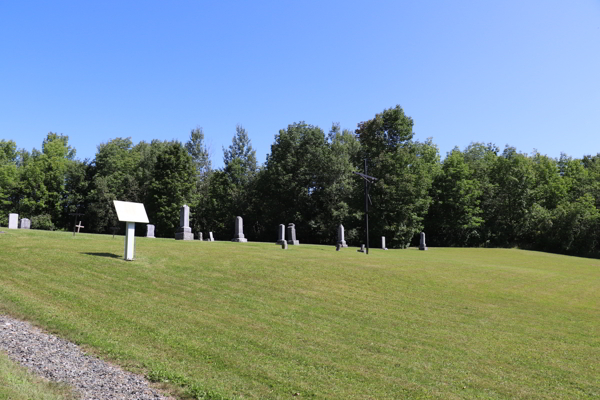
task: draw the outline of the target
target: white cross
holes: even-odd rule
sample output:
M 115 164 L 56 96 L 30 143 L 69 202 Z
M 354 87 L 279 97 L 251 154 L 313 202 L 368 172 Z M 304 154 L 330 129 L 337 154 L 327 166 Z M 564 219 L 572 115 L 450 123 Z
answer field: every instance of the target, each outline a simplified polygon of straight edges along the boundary
M 80 231 L 80 228 L 85 228 L 83 227 L 85 226 L 81 225 L 81 221 L 79 221 L 79 224 L 75 226 L 77 229 L 77 233 L 81 232 Z

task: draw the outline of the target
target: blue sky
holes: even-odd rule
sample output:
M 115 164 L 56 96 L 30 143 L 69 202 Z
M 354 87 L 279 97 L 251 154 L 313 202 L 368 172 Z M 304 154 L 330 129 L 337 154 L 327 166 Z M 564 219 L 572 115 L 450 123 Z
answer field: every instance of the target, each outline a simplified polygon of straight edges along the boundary
M 230 145 L 237 123 L 247 129 L 259 161 L 263 163 L 278 130 L 300 120 L 328 131 L 334 121 L 349 129 L 398 103 L 414 121 L 415 138 L 422 141 L 431 136 L 443 156 L 455 146 L 463 148 L 473 141 L 515 146 L 521 152 L 531 153 L 535 149 L 554 158 L 564 152 L 575 158 L 600 152 L 600 0 L 413 1 L 222 1 L 139 1 L 65 2 L 3 1 L 0 8 L 0 139 L 14 140 L 19 148 L 38 149 L 49 131 L 68 135 L 79 159 L 94 158 L 97 145 L 117 137 L 131 137 L 134 143 L 155 139 L 187 141 L 191 129 L 202 126 L 215 168 L 222 166 L 222 146 Z

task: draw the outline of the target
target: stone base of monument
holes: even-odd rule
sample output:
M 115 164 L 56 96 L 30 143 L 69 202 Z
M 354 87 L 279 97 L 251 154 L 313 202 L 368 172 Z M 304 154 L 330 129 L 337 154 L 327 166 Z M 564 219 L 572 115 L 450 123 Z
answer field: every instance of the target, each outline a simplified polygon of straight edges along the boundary
M 192 232 L 191 233 L 191 228 L 179 228 L 177 232 L 175 234 L 175 239 L 178 240 L 194 240 L 194 236 Z
M 343 248 L 349 247 L 348 246 L 345 240 L 343 241 L 336 242 L 338 243 L 336 244 Z
M 427 246 L 420 245 L 419 248 L 419 250 L 428 250 Z
M 287 244 L 292 245 L 298 245 L 300 244 L 299 240 L 287 240 Z
M 287 241 L 285 240 L 279 240 L 275 243 L 278 245 L 288 244 L 287 243 Z
M 235 238 L 230 241 L 234 242 L 247 242 L 249 241 L 245 238 Z

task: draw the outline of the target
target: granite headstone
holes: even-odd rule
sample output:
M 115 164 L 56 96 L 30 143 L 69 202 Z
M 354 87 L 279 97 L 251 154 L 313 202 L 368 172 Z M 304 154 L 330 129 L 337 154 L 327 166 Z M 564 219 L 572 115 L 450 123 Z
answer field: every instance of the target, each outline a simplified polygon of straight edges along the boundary
M 244 237 L 243 230 L 243 220 L 241 216 L 237 216 L 236 218 L 235 225 L 235 230 L 234 237 L 231 242 L 247 242 L 248 240 Z
M 291 245 L 299 245 L 299 241 L 296 238 L 295 224 L 291 223 L 289 223 L 287 229 L 287 234 L 288 238 L 287 243 Z
M 183 205 L 180 210 L 180 225 L 178 229 L 175 234 L 175 240 L 193 240 L 194 238 L 193 234 L 189 225 L 189 206 Z

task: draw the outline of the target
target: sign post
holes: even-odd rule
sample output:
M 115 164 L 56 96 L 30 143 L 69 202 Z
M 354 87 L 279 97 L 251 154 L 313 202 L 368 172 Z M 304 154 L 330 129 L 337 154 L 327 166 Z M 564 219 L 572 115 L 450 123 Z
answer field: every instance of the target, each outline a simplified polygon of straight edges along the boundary
M 149 222 L 143 203 L 137 203 L 114 200 L 113 202 L 116 210 L 119 221 L 126 222 L 126 231 L 124 257 L 125 260 L 130 261 L 134 260 L 135 254 L 135 223 L 149 223 Z

